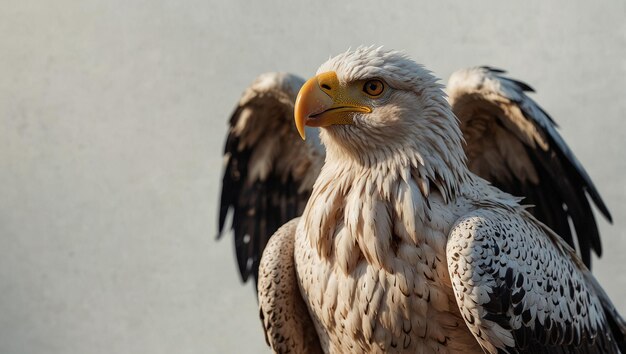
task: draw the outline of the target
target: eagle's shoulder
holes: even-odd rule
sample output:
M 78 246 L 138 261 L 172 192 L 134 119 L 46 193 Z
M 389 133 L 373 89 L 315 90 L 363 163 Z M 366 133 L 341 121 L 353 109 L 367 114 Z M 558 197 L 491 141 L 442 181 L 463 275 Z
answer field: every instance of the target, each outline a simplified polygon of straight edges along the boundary
M 532 352 L 550 349 L 572 352 L 618 352 L 598 297 L 586 281 L 582 263 L 572 260 L 570 254 L 565 254 L 563 248 L 547 235 L 542 226 L 522 209 L 491 205 L 477 209 L 460 218 L 451 229 L 447 245 L 447 261 L 453 289 L 461 313 L 468 327 L 484 349 L 491 353 L 506 352 Z

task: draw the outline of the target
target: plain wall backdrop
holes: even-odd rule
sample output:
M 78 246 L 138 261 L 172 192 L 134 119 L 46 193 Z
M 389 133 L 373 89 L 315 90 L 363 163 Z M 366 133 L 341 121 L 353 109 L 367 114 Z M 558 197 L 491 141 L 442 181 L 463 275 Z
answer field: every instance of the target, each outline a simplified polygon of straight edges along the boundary
M 626 264 L 622 261 L 626 246 L 626 157 L 626 1 L 592 1 L 457 2 L 449 1 L 318 1 L 314 2 L 185 0 L 21 1 L 2 2 L 0 19 L 0 353 L 267 353 L 251 284 L 240 285 L 231 238 L 215 242 L 218 196 L 227 119 L 244 88 L 262 71 L 288 71 L 308 78 L 326 58 L 361 44 L 375 44 L 405 51 L 446 81 L 450 73 L 461 67 L 486 64 L 509 70 L 511 76 L 527 82 L 538 91 L 531 96 L 559 122 L 562 135 L 589 172 L 614 216 L 613 226 L 599 218 L 605 255 L 594 263 L 594 272 L 622 313 L 626 315 Z

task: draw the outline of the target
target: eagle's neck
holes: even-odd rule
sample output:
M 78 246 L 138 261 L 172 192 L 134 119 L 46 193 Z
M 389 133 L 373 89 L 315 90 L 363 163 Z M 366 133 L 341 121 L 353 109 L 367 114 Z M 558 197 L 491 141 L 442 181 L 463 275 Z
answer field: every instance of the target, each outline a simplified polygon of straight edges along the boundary
M 438 204 L 449 204 L 465 191 L 467 182 L 472 179 L 462 158 L 457 161 L 450 158 L 435 158 L 410 147 L 388 152 L 388 157 L 353 158 L 340 148 L 327 145 L 327 158 L 304 212 L 302 226 L 313 248 L 317 250 L 322 259 L 333 260 L 348 274 L 363 256 L 369 263 L 385 268 L 391 267 L 394 248 L 402 241 L 419 244 L 425 236 L 423 230 L 433 222 L 433 216 L 439 218 L 431 208 L 433 200 Z
M 466 163 L 467 159 L 463 148 L 464 140 L 456 117 L 441 91 L 439 85 L 423 89 L 413 109 L 402 109 L 392 105 L 386 109 L 382 109 L 374 120 L 385 123 L 363 123 L 352 125 L 331 126 L 321 130 L 319 137 L 326 148 L 326 165 L 335 169 L 347 170 L 344 166 L 359 173 L 375 176 L 378 188 L 384 188 L 384 183 L 413 175 L 418 182 L 422 180 L 433 183 L 445 198 L 449 200 L 456 196 L 466 181 L 470 180 L 473 175 L 469 171 Z M 355 120 L 366 119 L 367 116 L 356 116 Z
M 378 120 L 387 122 L 381 125 L 361 124 L 328 127 L 322 130 L 320 137 L 326 148 L 326 160 L 304 212 L 302 226 L 313 248 L 317 250 L 322 259 L 333 259 L 348 272 L 362 254 L 370 264 L 377 264 L 384 268 L 389 264 L 389 258 L 398 240 L 419 244 L 429 228 L 437 227 L 438 214 L 453 209 L 454 201 L 473 190 L 469 187 L 476 177 L 467 169 L 465 153 L 462 146 L 463 138 L 456 118 L 437 87 L 432 87 L 433 92 L 423 92 L 420 98 L 420 105 L 413 110 L 394 109 L 387 112 L 390 116 L 382 117 L 379 112 Z M 443 207 L 433 211 L 435 202 Z

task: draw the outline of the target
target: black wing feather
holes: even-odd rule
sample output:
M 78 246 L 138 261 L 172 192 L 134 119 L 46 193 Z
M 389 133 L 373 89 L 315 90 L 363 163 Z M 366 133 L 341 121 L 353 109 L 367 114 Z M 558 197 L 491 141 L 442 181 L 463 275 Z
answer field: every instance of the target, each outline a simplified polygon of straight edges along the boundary
M 300 139 L 293 123 L 293 106 L 297 92 L 304 80 L 289 74 L 270 73 L 262 75 L 247 89 L 229 121 L 229 130 L 224 150 L 225 162 L 221 193 L 218 226 L 218 239 L 229 229 L 233 230 L 238 268 L 243 281 L 247 281 L 252 275 L 256 282 L 261 255 L 271 235 L 283 224 L 301 214 L 310 194 L 313 182 L 318 173 L 323 159 L 315 149 Z M 227 215 L 232 213 L 232 225 L 226 225 Z
M 513 195 L 524 197 L 524 204 L 534 205 L 531 211 L 536 217 L 558 233 L 568 244 L 578 250 L 585 264 L 590 267 L 592 250 L 600 257 L 603 251 L 596 221 L 590 203 L 591 199 L 606 219 L 613 222 L 609 211 L 587 173 L 557 131 L 557 125 L 551 117 L 523 92 L 535 92 L 529 84 L 500 75 L 506 71 L 485 66 L 455 73 L 450 81 L 451 101 L 465 134 L 474 120 L 482 120 L 479 129 L 466 134 L 469 167 L 479 166 L 475 172 L 501 189 Z M 505 144 L 485 144 L 485 140 L 503 138 L 494 134 L 495 130 L 506 131 L 509 138 L 516 139 L 524 146 L 523 152 L 530 165 L 526 167 L 536 174 L 537 180 L 520 176 L 514 162 L 505 160 L 523 158 L 500 151 Z M 509 171 L 506 175 L 492 172 L 502 170 L 503 166 Z M 501 170 L 484 168 L 490 165 L 499 165 Z M 494 154 L 500 157 L 501 161 L 493 161 Z

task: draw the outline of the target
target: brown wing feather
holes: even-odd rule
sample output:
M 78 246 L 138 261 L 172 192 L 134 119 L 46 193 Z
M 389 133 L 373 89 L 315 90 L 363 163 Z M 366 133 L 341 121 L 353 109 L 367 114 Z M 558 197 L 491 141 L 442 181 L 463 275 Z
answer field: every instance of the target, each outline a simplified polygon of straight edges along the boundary
M 290 74 L 276 73 L 268 73 L 260 76 L 244 93 L 230 120 L 229 129 L 224 151 L 225 162 L 220 203 L 218 238 L 228 229 L 233 229 L 239 271 L 245 282 L 251 274 L 257 279 L 259 260 L 270 236 L 283 224 L 302 213 L 316 177 L 319 173 L 323 159 L 318 150 L 302 141 L 297 132 L 293 123 L 293 107 L 297 93 L 304 81 L 298 77 Z M 232 224 L 226 226 L 228 212 L 232 210 Z
M 535 206 L 530 210 L 535 216 L 559 234 L 567 243 L 576 248 L 587 266 L 591 264 L 591 249 L 600 257 L 602 250 L 598 228 L 590 204 L 589 197 L 610 222 L 612 217 L 588 175 L 556 130 L 556 123 L 524 92 L 533 90 L 527 84 L 501 76 L 504 71 L 485 67 L 478 67 L 459 71 L 453 74 L 448 85 L 451 105 L 460 122 L 467 144 L 466 149 L 469 169 L 510 194 L 525 197 L 524 203 Z

